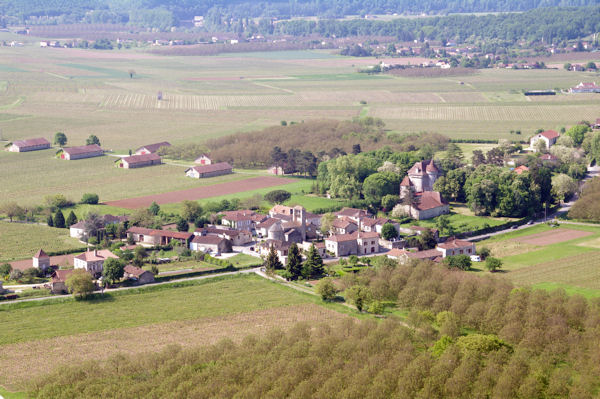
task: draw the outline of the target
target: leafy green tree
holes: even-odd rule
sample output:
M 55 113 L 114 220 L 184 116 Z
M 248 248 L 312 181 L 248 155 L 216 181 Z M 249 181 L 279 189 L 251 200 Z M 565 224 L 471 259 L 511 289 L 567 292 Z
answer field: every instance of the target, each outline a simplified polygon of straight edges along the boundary
M 448 215 L 440 215 L 436 220 L 436 227 L 440 232 L 441 234 L 445 234 L 450 231 L 449 230 L 451 226 L 450 222 L 449 217 Z
M 486 267 L 490 272 L 494 272 L 499 269 L 500 269 L 502 265 L 502 261 L 500 259 L 492 257 L 487 257 L 485 261 Z
M 470 270 L 472 263 L 469 255 L 456 255 L 454 256 L 447 256 L 444 260 L 444 264 L 449 268 L 457 268 L 463 271 Z
M 0 276 L 5 279 L 9 276 L 12 270 L 12 266 L 8 263 L 4 263 L 0 265 Z
M 97 194 L 93 193 L 84 193 L 80 202 L 83 204 L 98 204 L 99 200 L 99 196 Z
M 556 195 L 557 199 L 561 202 L 572 195 L 576 192 L 578 187 L 577 183 L 572 178 L 565 174 L 558 174 L 552 178 L 552 192 Z
M 381 202 L 381 206 L 384 212 L 390 212 L 399 202 L 399 196 L 393 194 L 383 195 Z
M 354 304 L 359 312 L 362 312 L 363 308 L 369 304 L 372 298 L 372 294 L 369 288 L 365 286 L 359 285 L 352 285 L 346 292 L 346 296 L 352 304 Z
M 57 132 L 54 137 L 54 144 L 62 147 L 66 145 L 67 141 L 67 137 L 64 133 L 60 132 Z
M 400 177 L 398 174 L 390 172 L 378 172 L 370 175 L 364 180 L 363 187 L 363 193 L 366 199 L 373 203 L 379 204 L 384 196 L 397 194 L 400 181 Z
M 313 278 L 321 276 L 325 273 L 323 260 L 315 246 L 312 244 L 307 254 L 307 258 L 302 269 L 302 276 L 306 279 Z
M 95 288 L 95 286 L 91 275 L 86 271 L 82 269 L 75 269 L 71 275 L 67 279 L 65 283 L 70 293 L 72 293 L 74 297 L 85 298 L 92 294 Z
M 192 201 L 186 200 L 182 202 L 181 217 L 188 222 L 193 223 L 201 216 L 203 211 L 201 205 L 196 201 Z
M 281 262 L 273 245 L 271 245 L 269 253 L 267 256 L 265 263 L 265 267 L 268 272 L 272 273 L 276 270 L 283 269 L 283 266 Z
M 184 219 L 183 218 L 179 218 L 177 221 L 176 226 L 177 224 L 177 230 L 181 232 L 186 232 L 189 230 L 189 226 L 188 222 Z
M 111 284 L 112 284 L 118 281 L 123 277 L 124 273 L 124 262 L 120 259 L 109 258 L 104 261 L 102 273 L 103 279 Z
M 565 134 L 571 137 L 573 140 L 575 146 L 579 147 L 582 143 L 585 137 L 585 133 L 586 133 L 591 129 L 586 125 L 580 124 L 572 127 L 568 130 L 567 130 Z
M 264 199 L 273 204 L 280 204 L 286 201 L 291 198 L 291 193 L 287 191 L 283 190 L 273 190 L 264 195 Z
M 66 227 L 69 227 L 77 223 L 78 221 L 77 217 L 73 211 L 71 210 L 66 220 Z
M 147 255 L 146 249 L 142 246 L 136 246 L 135 251 L 134 249 L 133 263 L 134 265 L 139 267 L 143 266 L 144 262 L 144 260 Z
M 398 232 L 393 224 L 389 223 L 387 223 L 382 226 L 381 235 L 385 240 L 390 240 L 394 239 L 398 237 Z
M 485 247 L 482 247 L 477 250 L 477 253 L 481 258 L 485 260 L 486 259 L 491 255 L 491 252 L 489 248 Z
M 157 216 L 160 211 L 160 207 L 157 203 L 153 201 L 149 207 L 148 209 L 150 213 L 154 215 L 155 216 Z
M 100 141 L 98 137 L 92 134 L 86 140 L 86 145 L 94 145 L 92 144 L 100 145 Z
M 9 219 L 11 223 L 16 217 L 16 219 L 20 219 L 24 217 L 25 215 L 25 210 L 15 202 L 8 202 L 10 203 L 6 203 L 0 207 L 0 212 L 5 214 Z
M 423 250 L 426 250 L 435 248 L 437 244 L 437 240 L 432 230 L 431 229 L 427 229 L 420 233 L 418 240 L 420 244 L 420 248 Z
M 472 159 L 472 163 L 473 167 L 477 167 L 478 166 L 486 163 L 486 159 L 485 156 L 481 150 L 474 150 L 473 152 Z
M 101 216 L 96 212 L 88 212 L 85 218 L 84 223 L 83 232 L 84 236 L 88 238 L 88 239 L 92 238 L 96 238 L 98 236 L 99 232 L 104 226 L 104 222 Z
M 302 258 L 298 247 L 296 243 L 292 243 L 288 252 L 287 262 L 286 267 L 289 277 L 289 279 L 293 280 L 297 280 L 302 274 Z
M 66 227 L 65 223 L 65 219 L 63 214 L 61 210 L 59 209 L 56 213 L 54 217 L 53 224 L 54 222 L 54 227 L 59 228 L 64 228 Z
M 331 301 L 335 299 L 337 291 L 331 279 L 332 278 L 323 278 L 317 283 L 316 290 L 319 295 L 323 301 Z

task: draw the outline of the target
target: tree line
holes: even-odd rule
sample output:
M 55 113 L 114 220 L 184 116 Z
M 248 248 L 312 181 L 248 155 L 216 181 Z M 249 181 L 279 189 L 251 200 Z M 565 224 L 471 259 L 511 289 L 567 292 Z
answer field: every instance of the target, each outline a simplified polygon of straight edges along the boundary
M 369 306 L 376 302 L 396 303 L 399 308 L 408 311 L 405 323 L 392 315 L 381 321 L 346 318 L 335 323 L 317 325 L 299 324 L 287 331 L 274 330 L 247 337 L 237 344 L 226 338 L 217 344 L 195 348 L 169 347 L 158 353 L 130 356 L 118 355 L 107 361 L 92 361 L 62 369 L 36 381 L 31 392 L 32 396 L 90 397 L 103 396 L 108 386 L 112 395 L 122 397 L 216 397 L 379 398 L 383 397 L 422 398 L 593 398 L 600 385 L 600 303 L 577 296 L 567 296 L 562 289 L 550 292 L 513 287 L 508 281 L 490 276 L 482 277 L 424 262 L 403 266 L 388 262 L 342 280 L 345 297 L 366 298 Z

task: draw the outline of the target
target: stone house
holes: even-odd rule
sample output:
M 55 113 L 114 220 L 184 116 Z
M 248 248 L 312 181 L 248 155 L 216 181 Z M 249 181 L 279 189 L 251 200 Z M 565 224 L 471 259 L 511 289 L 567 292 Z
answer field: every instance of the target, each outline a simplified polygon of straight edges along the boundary
M 443 257 L 461 255 L 466 255 L 470 256 L 476 254 L 476 248 L 474 243 L 467 241 L 452 238 L 443 243 L 438 244 L 436 248 L 439 251 L 443 254 Z
M 555 144 L 557 140 L 560 135 L 559 133 L 553 130 L 549 130 L 536 134 L 530 139 L 530 146 L 529 150 L 537 152 L 536 144 L 540 140 L 544 141 L 547 149 L 548 149 Z
M 428 219 L 449 213 L 449 204 L 445 202 L 439 192 L 431 191 L 427 191 L 415 196 L 415 202 L 411 205 L 404 205 L 404 212 L 411 217 L 417 220 L 423 220 Z
M 50 283 L 50 287 L 51 293 L 56 294 L 60 294 L 67 293 L 68 289 L 66 285 L 66 281 L 71 274 L 73 273 L 74 269 L 70 269 L 68 270 L 56 270 L 52 276 Z
M 32 263 L 33 261 L 32 266 L 40 270 L 45 271 L 50 268 L 50 257 L 41 249 L 33 256 Z
M 358 224 L 354 222 L 354 220 L 347 217 L 339 217 L 331 222 L 331 234 L 349 234 L 354 232 L 358 230 Z
M 219 254 L 225 252 L 231 252 L 231 242 L 225 238 L 215 235 L 195 235 L 190 244 L 190 250 L 195 251 L 199 251 L 208 253 Z
M 441 173 L 435 165 L 434 160 L 424 160 L 415 163 L 408 171 L 406 176 L 402 181 L 400 185 L 400 197 L 403 198 L 407 195 L 407 191 L 413 191 L 413 193 L 418 193 L 430 191 L 433 191 L 433 186 L 435 182 L 441 175 Z
M 137 285 L 141 285 L 155 282 L 154 274 L 149 271 L 140 268 L 132 265 L 127 265 L 124 269 L 124 278 L 135 281 Z
M 118 259 L 118 256 L 114 255 L 111 251 L 107 250 L 95 250 L 91 251 L 87 251 L 79 255 L 74 257 L 74 269 L 83 269 L 85 270 L 97 278 L 101 274 L 103 269 L 103 265 L 107 258 L 111 258 Z

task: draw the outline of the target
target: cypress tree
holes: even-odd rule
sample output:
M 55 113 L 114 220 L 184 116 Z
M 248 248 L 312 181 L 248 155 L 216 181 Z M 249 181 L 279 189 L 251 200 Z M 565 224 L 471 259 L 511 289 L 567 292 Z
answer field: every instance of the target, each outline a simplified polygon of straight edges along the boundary
M 68 216 L 66 220 L 66 227 L 69 227 L 77 223 L 78 221 L 77 217 L 76 216 L 73 211 L 71 211 Z
M 61 210 L 59 209 L 56 213 L 54 217 L 54 227 L 59 228 L 65 228 L 65 219 L 63 214 Z
M 52 215 L 48 215 L 47 221 L 47 225 L 50 227 L 54 227 L 54 224 Z
M 302 269 L 302 275 L 307 279 L 313 277 L 320 276 L 324 274 L 324 266 L 323 261 L 316 248 L 313 244 L 311 246 L 308 253 L 307 258 Z
M 283 269 L 283 266 L 279 259 L 276 251 L 273 246 L 272 244 L 270 250 L 270 251 L 265 262 L 265 266 L 266 268 L 269 272 L 273 272 L 278 269 Z
M 302 272 L 302 258 L 298 247 L 296 243 L 293 243 L 290 247 L 288 255 L 286 269 L 289 274 L 289 278 L 292 280 L 297 280 L 301 276 Z

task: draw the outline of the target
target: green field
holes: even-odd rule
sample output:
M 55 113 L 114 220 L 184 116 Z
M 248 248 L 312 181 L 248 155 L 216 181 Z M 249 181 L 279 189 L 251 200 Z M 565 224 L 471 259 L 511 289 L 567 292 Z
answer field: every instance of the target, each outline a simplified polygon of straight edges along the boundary
M 7 261 L 27 258 L 31 257 L 41 248 L 48 252 L 85 247 L 78 240 L 69 236 L 69 230 L 53 228 L 46 226 L 32 224 L 12 223 L 0 221 L 0 261 Z
M 492 255 L 502 258 L 504 275 L 519 286 L 531 286 L 545 289 L 562 288 L 571 293 L 578 293 L 588 297 L 600 296 L 600 249 L 597 245 L 600 238 L 600 228 L 589 226 L 562 224 L 558 230 L 542 224 L 529 228 L 503 234 L 481 242 L 477 243 L 477 248 L 486 247 L 492 250 Z M 591 232 L 591 235 L 546 245 L 536 245 L 522 241 L 534 234 L 559 232 L 563 229 Z
M 114 293 L 102 299 L 89 301 L 70 301 L 40 305 L 33 303 L 27 306 L 5 305 L 0 306 L 0 316 L 3 327 L 0 333 L 0 346 L 20 342 L 77 334 L 85 332 L 101 331 L 159 323 L 178 320 L 185 320 L 229 314 L 249 312 L 254 310 L 306 303 L 311 302 L 310 298 L 258 277 L 227 277 L 229 278 L 209 279 L 178 288 L 163 287 L 159 286 L 143 289 L 136 293 L 126 292 Z
M 450 213 L 448 217 L 449 224 L 456 233 L 478 230 L 487 226 L 491 227 L 500 225 L 513 219 L 507 218 L 499 218 L 475 216 L 463 205 L 456 204 L 451 206 Z M 433 228 L 437 228 L 437 223 L 438 217 L 426 220 L 421 220 L 417 222 L 413 221 L 402 225 L 402 227 L 409 227 L 415 225 Z
M 359 115 L 381 117 L 392 132 L 434 131 L 458 138 L 517 139 L 509 130 L 522 130 L 522 139 L 538 128 L 555 128 L 598 117 L 598 96 L 561 94 L 550 98 L 527 98 L 520 93 L 522 89 L 567 88 L 581 81 L 595 80 L 594 74 L 569 72 L 562 70 L 482 70 L 472 75 L 446 78 L 414 78 L 357 74 L 357 67 L 378 63 L 377 59 L 341 57 L 330 51 L 292 51 L 196 57 L 154 55 L 138 51 L 100 51 L 76 49 L 42 49 L 33 39 L 20 48 L 0 47 L 0 70 L 4 71 L 0 88 L 0 141 L 43 136 L 51 139 L 56 131 L 64 131 L 69 140 L 68 145 L 82 145 L 90 134 L 98 135 L 104 148 L 121 155 L 144 144 L 167 140 L 174 144 L 199 143 L 207 139 L 279 124 L 282 120 L 298 122 L 313 119 L 349 119 Z M 167 165 L 126 171 L 113 168 L 112 157 L 63 162 L 51 158 L 54 150 L 25 154 L 0 153 L 0 167 L 6 180 L 0 189 L 0 198 L 35 204 L 46 194 L 64 193 L 77 198 L 84 191 L 97 192 L 103 200 L 128 198 L 241 178 L 234 175 L 200 183 L 185 179 L 182 166 Z M 295 198 L 296 202 L 311 208 L 323 207 L 325 203 Z M 467 158 L 477 146 L 464 146 Z M 131 69 L 137 72 L 132 80 L 127 72 Z M 165 98 L 160 101 L 155 97 L 160 90 Z

